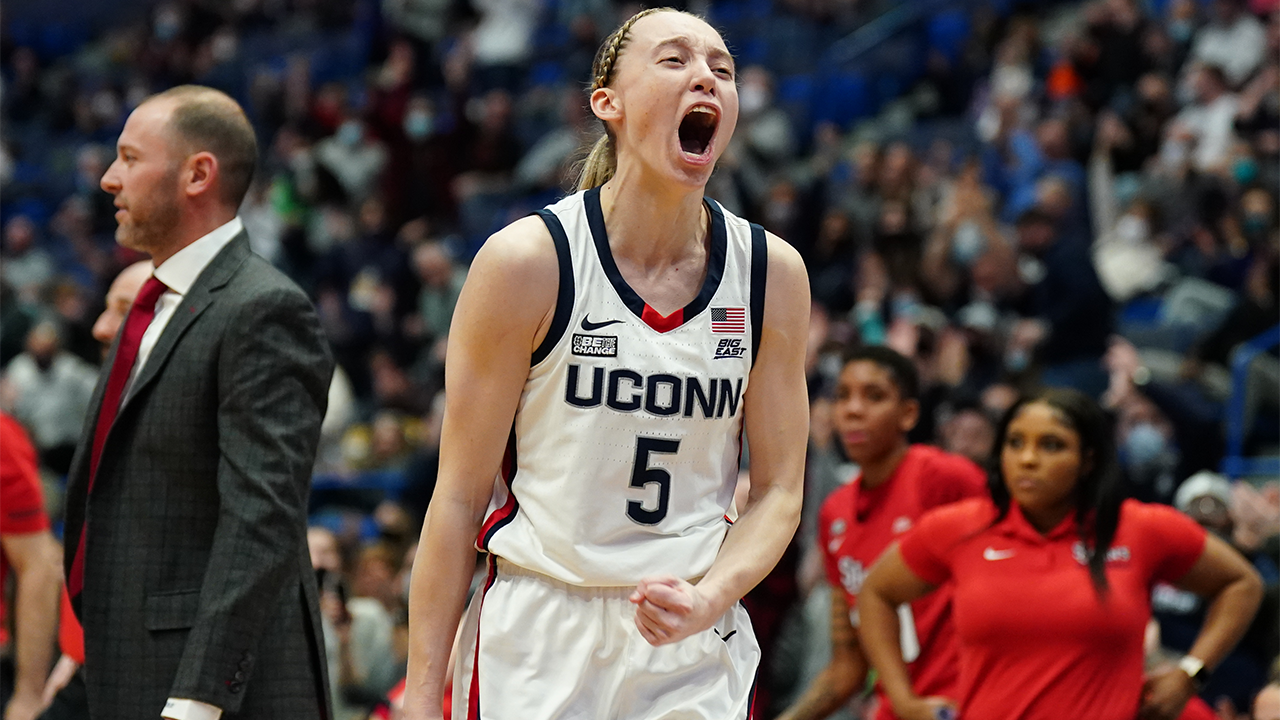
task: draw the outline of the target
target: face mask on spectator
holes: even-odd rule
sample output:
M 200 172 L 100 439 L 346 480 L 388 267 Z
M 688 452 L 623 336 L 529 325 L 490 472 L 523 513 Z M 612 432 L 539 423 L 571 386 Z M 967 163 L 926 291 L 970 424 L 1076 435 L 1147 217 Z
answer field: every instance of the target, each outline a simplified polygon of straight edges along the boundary
M 353 120 L 348 120 L 341 125 L 337 133 L 337 138 L 340 143 L 349 146 L 354 146 L 360 142 L 363 136 L 363 129 L 359 121 Z
M 1126 465 L 1132 468 L 1141 468 L 1149 465 L 1164 454 L 1168 448 L 1168 442 L 1163 433 L 1150 423 L 1143 422 L 1135 425 L 1129 432 L 1125 439 L 1123 448 Z
M 966 220 L 957 226 L 952 239 L 952 257 L 955 262 L 966 267 L 970 266 L 982 253 L 986 248 L 986 240 L 977 224 L 970 220 Z
M 740 113 L 744 116 L 751 116 L 764 109 L 768 102 L 768 94 L 766 89 L 754 83 L 743 85 L 739 92 L 739 99 Z
M 1168 26 L 1168 33 L 1170 38 L 1176 43 L 1182 44 L 1187 42 L 1191 37 L 1194 31 L 1194 27 L 1190 21 L 1185 19 L 1171 21 Z
M 1146 220 L 1139 216 L 1131 214 L 1125 214 L 1116 222 L 1115 233 L 1117 239 L 1130 244 L 1138 244 L 1146 241 L 1149 233 Z
M 407 137 L 415 141 L 421 141 L 430 135 L 434 128 L 434 119 L 431 114 L 421 111 L 414 111 L 409 113 L 405 116 L 403 129 Z
M 1010 372 L 1015 373 L 1021 372 L 1026 369 L 1030 362 L 1030 353 L 1024 349 L 1011 349 L 1005 353 L 1004 360 L 1005 369 Z
M 1258 166 L 1256 161 L 1250 157 L 1243 157 L 1234 161 L 1232 168 L 1232 173 L 1235 180 L 1239 185 L 1246 185 L 1252 182 L 1257 177 L 1258 171 Z
M 1248 213 L 1242 218 L 1241 227 L 1244 234 L 1250 239 L 1260 239 L 1264 237 L 1268 229 L 1269 223 L 1267 216 L 1265 214 L 1253 213 Z
M 181 20 L 176 11 L 169 9 L 164 9 L 159 12 L 154 22 L 154 35 L 159 41 L 166 42 L 171 40 L 177 36 L 181 28 Z

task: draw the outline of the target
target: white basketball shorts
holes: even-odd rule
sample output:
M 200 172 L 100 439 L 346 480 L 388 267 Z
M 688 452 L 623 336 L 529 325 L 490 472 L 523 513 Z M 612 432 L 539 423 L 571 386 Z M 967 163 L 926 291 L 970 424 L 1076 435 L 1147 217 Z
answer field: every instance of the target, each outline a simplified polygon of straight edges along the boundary
M 477 592 L 466 614 L 455 666 L 452 707 L 454 720 L 749 720 L 752 716 L 755 676 L 761 655 L 748 616 L 741 604 L 736 604 L 710 629 L 673 644 L 653 648 L 639 633 L 634 622 L 635 607 L 628 599 L 633 587 L 576 587 L 498 559 L 483 592 Z

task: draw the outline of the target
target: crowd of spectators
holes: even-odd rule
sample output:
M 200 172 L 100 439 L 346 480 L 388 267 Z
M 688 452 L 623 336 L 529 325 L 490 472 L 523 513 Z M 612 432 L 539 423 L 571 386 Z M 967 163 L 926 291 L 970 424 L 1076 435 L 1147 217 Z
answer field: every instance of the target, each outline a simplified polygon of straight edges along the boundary
M 986 463 L 991 456 L 996 418 L 1025 389 L 1040 384 L 1073 386 L 1102 399 L 1112 413 L 1133 496 L 1173 504 L 1184 479 L 1222 464 L 1233 350 L 1277 323 L 1280 277 L 1280 11 L 1275 0 L 1097 0 L 1019 5 L 956 0 L 946 7 L 963 19 L 957 32 L 926 22 L 918 69 L 898 77 L 901 92 L 877 106 L 833 119 L 814 72 L 769 52 L 749 29 L 773 24 L 827 45 L 883 9 L 871 2 L 718 0 L 689 7 L 738 30 L 740 125 L 708 189 L 713 198 L 795 244 L 808 265 L 814 299 L 808 359 L 812 427 L 805 518 L 793 551 L 755 595 L 778 642 L 763 686 L 775 710 L 821 660 L 811 590 L 821 574 L 811 550 L 817 507 L 851 472 L 831 434 L 830 394 L 842 351 L 855 343 L 886 344 L 915 359 L 924 382 L 922 419 L 911 436 Z M 434 485 L 448 325 L 471 257 L 491 231 L 563 194 L 579 151 L 596 130 L 582 91 L 601 36 L 635 8 L 608 0 L 241 0 L 229 3 L 177 0 L 111 22 L 62 47 L 7 16 L 1 46 L 3 132 L 0 136 L 0 405 L 24 423 L 38 451 L 53 512 L 103 355 L 91 332 L 111 279 L 139 256 L 115 244 L 112 199 L 97 186 L 125 117 L 149 93 L 187 81 L 224 88 L 244 104 L 260 137 L 262 163 L 241 213 L 254 247 L 311 293 L 338 361 L 317 467 L 312 548 L 325 593 L 326 638 L 340 719 L 363 717 L 403 675 L 407 549 L 415 538 Z M 1213 492 L 1234 522 L 1224 531 L 1256 559 L 1274 595 L 1280 492 L 1273 483 Z M 1265 352 L 1247 368 L 1246 451 L 1274 455 L 1280 440 L 1280 361 Z M 1269 641 L 1246 658 L 1260 682 L 1277 649 Z M 823 47 L 783 48 L 816 60 Z M 1245 712 L 1251 686 L 1230 697 Z

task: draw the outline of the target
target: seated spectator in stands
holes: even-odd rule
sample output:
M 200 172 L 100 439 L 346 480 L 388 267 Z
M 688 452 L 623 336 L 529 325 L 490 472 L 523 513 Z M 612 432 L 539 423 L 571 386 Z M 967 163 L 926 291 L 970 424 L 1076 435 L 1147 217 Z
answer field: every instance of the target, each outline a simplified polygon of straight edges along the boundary
M 1072 156 L 1070 143 L 1071 127 L 1066 119 L 1054 117 L 1043 120 L 1035 127 L 1034 132 L 1019 129 L 1012 132 L 1007 143 L 1008 159 L 1002 169 L 1007 187 L 1002 218 L 1006 223 L 1017 220 L 1037 202 L 1037 183 L 1043 178 L 1055 175 L 1068 186 L 1072 207 L 1083 208 L 1085 204 L 1086 174 L 1082 165 Z
M 962 168 L 939 204 L 936 221 L 925 247 L 921 267 L 925 296 L 938 305 L 945 308 L 965 303 L 969 295 L 977 294 L 972 275 L 974 267 L 985 255 L 998 252 L 1009 244 L 993 213 L 996 208 L 993 191 L 981 183 L 980 168 L 976 162 L 969 162 Z
M 391 143 L 393 151 L 385 178 L 386 197 L 392 216 L 404 219 L 425 218 L 434 227 L 452 223 L 456 217 L 456 202 L 451 185 L 457 171 L 456 123 L 426 95 L 412 95 L 407 102 L 401 126 L 399 144 Z
M 513 173 L 522 155 L 522 148 L 515 132 L 513 96 L 506 90 L 494 89 L 475 99 L 474 109 L 459 118 L 460 125 L 457 136 L 459 166 L 453 189 L 459 203 L 460 220 L 464 231 L 470 235 L 478 233 L 487 234 L 501 218 L 492 217 L 500 209 L 512 187 Z
M 1241 343 L 1250 340 L 1276 324 L 1277 310 L 1280 306 L 1280 258 L 1273 247 L 1261 246 L 1254 254 L 1247 272 L 1242 293 L 1235 304 L 1217 326 L 1196 339 L 1187 352 L 1188 365 L 1183 372 L 1188 377 L 1194 377 L 1202 367 L 1210 363 L 1229 367 L 1233 354 Z M 1257 358 L 1260 364 L 1271 366 L 1261 374 L 1271 378 L 1270 383 L 1274 387 L 1278 371 L 1272 355 Z M 1253 389 L 1252 400 L 1275 400 L 1276 393 L 1263 384 Z
M 1240 87 L 1264 59 L 1266 51 L 1266 30 L 1260 21 L 1248 11 L 1245 0 L 1215 0 L 1212 4 L 1211 21 L 1196 32 L 1189 59 L 1200 65 L 1220 67 L 1224 78 L 1231 87 Z
M 1164 415 L 1156 404 L 1138 392 L 1133 392 L 1114 408 L 1116 415 L 1116 439 L 1120 460 L 1125 472 L 1127 496 L 1146 502 L 1172 504 L 1179 478 L 1186 476 L 1181 460 L 1182 454 L 1175 425 Z
M 335 178 L 341 187 L 348 202 L 356 206 L 371 197 L 380 186 L 383 172 L 388 162 L 388 154 L 382 142 L 369 134 L 365 122 L 358 117 L 350 116 L 343 120 L 335 133 L 317 143 L 314 151 L 317 162 Z
M 87 291 L 98 292 L 97 277 L 111 261 L 111 252 L 131 256 L 135 253 L 120 246 L 103 248 L 102 240 L 112 235 L 96 231 L 93 224 L 92 199 L 78 195 L 72 195 L 63 200 L 49 224 L 51 236 L 47 245 L 53 255 L 59 274 L 73 281 Z M 99 188 L 97 193 L 106 199 L 107 206 L 114 209 L 113 198 Z
M 479 0 L 473 4 L 480 17 L 470 38 L 476 71 L 476 82 L 481 93 L 498 88 L 512 93 L 520 88 L 524 73 L 533 52 L 533 37 L 542 3 L 535 0 Z
M 1264 604 L 1241 643 L 1226 657 L 1198 693 L 1205 701 L 1217 707 L 1225 697 L 1237 709 L 1245 709 L 1266 681 L 1268 665 L 1272 658 L 1265 653 L 1275 645 L 1275 640 L 1267 637 L 1267 632 L 1275 633 L 1277 609 L 1272 593 L 1270 608 Z M 1231 482 L 1219 474 L 1203 471 L 1187 479 L 1179 486 L 1175 501 L 1176 508 L 1212 533 L 1242 551 L 1232 540 L 1234 524 Z M 1186 653 L 1205 622 L 1206 608 L 1200 597 L 1161 582 L 1152 591 L 1152 613 L 1159 623 L 1162 642 L 1169 649 Z M 1243 550 L 1246 557 L 1269 585 L 1275 586 L 1278 576 L 1276 560 L 1256 551 Z
M 749 65 L 739 72 L 740 83 L 739 94 L 740 112 L 737 132 L 742 138 L 741 153 L 735 155 L 737 162 L 749 171 L 763 173 L 782 168 L 795 157 L 795 133 L 790 116 L 784 109 L 774 104 L 775 79 L 768 69 L 760 65 Z
M 1161 152 L 1162 162 L 1168 167 L 1175 168 L 1185 165 L 1201 173 L 1220 173 L 1225 171 L 1232 140 L 1237 109 L 1237 98 L 1230 91 L 1222 69 L 1215 65 L 1207 65 L 1194 71 L 1190 81 L 1194 99 L 1167 124 Z
M 313 566 L 317 571 L 326 655 L 331 679 L 330 686 L 336 720 L 362 720 L 397 680 L 392 645 L 393 624 L 390 615 L 376 599 L 349 597 L 336 535 L 324 528 L 313 526 L 308 529 L 308 540 Z
M 976 403 L 962 403 L 952 407 L 939 427 L 939 443 L 943 450 L 967 458 L 984 469 L 990 462 L 994 444 L 996 424 L 992 417 Z
M 419 443 L 404 470 L 404 483 L 397 496 L 387 499 L 407 515 L 411 538 L 417 538 L 416 531 L 420 528 L 434 492 L 439 468 L 439 442 L 444 406 L 444 393 L 442 389 L 432 398 L 430 411 L 425 415 Z
M 1239 96 L 1236 130 L 1244 138 L 1264 157 L 1274 157 L 1280 150 L 1280 63 L 1275 62 L 1273 57 L 1273 62 L 1267 63 L 1242 90 Z M 1273 174 L 1261 176 L 1259 186 L 1273 189 L 1276 185 L 1275 178 Z M 1269 163 L 1270 169 L 1274 171 L 1275 165 Z
M 404 557 L 402 549 L 385 541 L 379 541 L 361 548 L 356 558 L 354 575 L 351 587 L 352 597 L 369 598 L 379 601 L 387 612 L 393 616 L 404 606 L 403 587 L 397 585 L 401 563 Z
M 443 376 L 421 377 L 411 376 L 407 371 L 404 363 L 393 353 L 385 349 L 374 349 L 367 360 L 372 380 L 372 398 L 375 408 L 398 411 L 415 417 L 423 415 L 429 408 L 436 389 L 442 385 Z
M 1014 329 L 1009 345 L 1010 370 L 1021 370 L 1033 357 L 1043 365 L 1041 379 L 1046 385 L 1073 387 L 1097 397 L 1106 389 L 1106 376 L 1098 362 L 1106 350 L 1113 320 L 1111 303 L 1098 280 L 1087 248 L 1061 241 L 1051 218 L 1037 207 L 1022 213 L 1017 222 L 1018 245 L 1022 251 L 1037 262 L 1028 264 L 1036 269 L 1023 272 L 1028 288 L 1022 303 L 1023 318 Z
M 572 85 L 565 85 L 558 91 L 557 104 L 557 117 L 559 125 L 543 135 L 525 152 L 514 170 L 515 187 L 520 191 L 531 194 L 549 194 L 553 199 L 562 196 L 562 187 L 572 171 L 572 166 L 589 133 L 588 119 L 591 117 L 581 99 L 580 91 Z
M 37 302 L 42 287 L 52 278 L 56 268 L 54 260 L 39 244 L 37 226 L 27 215 L 18 215 L 7 222 L 4 227 L 3 251 L 0 257 L 4 262 L 0 271 L 5 281 L 17 294 L 20 299 L 26 302 Z
M 65 474 L 69 467 L 98 377 L 98 370 L 78 357 L 64 350 L 60 329 L 54 321 L 42 321 L 33 328 L 27 338 L 26 351 L 13 359 L 5 370 L 4 381 L 11 396 L 14 415 L 30 429 L 43 464 L 56 473 Z
M 413 266 L 421 285 L 417 300 L 417 318 L 421 325 L 421 333 L 430 345 L 446 338 L 456 303 L 467 274 L 467 269 L 456 262 L 443 242 L 436 240 L 428 240 L 413 250 Z
M 45 295 L 47 306 L 51 312 L 49 316 L 60 328 L 64 348 L 70 353 L 94 365 L 100 361 L 100 347 L 91 334 L 94 318 L 91 313 L 98 300 L 90 298 L 90 286 L 82 285 L 66 276 L 59 276 L 50 284 Z M 92 286 L 94 296 L 98 292 L 96 279 Z
M 1109 373 L 1109 385 L 1103 402 L 1120 416 L 1118 443 L 1132 445 L 1129 459 L 1147 469 L 1131 477 L 1131 489 L 1139 499 L 1171 503 L 1176 479 L 1218 464 L 1224 451 L 1222 428 L 1224 390 L 1215 389 L 1212 385 L 1229 383 L 1222 368 L 1211 374 L 1223 377 L 1180 378 L 1178 372 L 1183 359 L 1180 354 L 1149 350 L 1138 351 L 1131 343 L 1116 335 L 1103 361 Z M 1168 461 L 1155 461 L 1175 447 L 1178 457 L 1170 474 Z M 1136 462 L 1143 457 L 1149 462 Z

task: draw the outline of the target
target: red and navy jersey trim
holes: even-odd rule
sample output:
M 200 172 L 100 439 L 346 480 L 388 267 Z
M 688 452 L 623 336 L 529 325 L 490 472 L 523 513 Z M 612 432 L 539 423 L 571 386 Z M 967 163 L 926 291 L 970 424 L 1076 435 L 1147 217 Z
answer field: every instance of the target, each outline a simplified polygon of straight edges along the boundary
M 699 294 L 687 305 L 666 316 L 661 315 L 644 301 L 626 282 L 618 269 L 609 244 L 599 197 L 600 186 L 584 192 L 584 205 L 589 226 L 602 268 L 624 304 L 639 318 L 657 332 L 666 332 L 679 327 L 706 309 L 720 284 L 725 270 L 727 251 L 727 230 L 723 211 L 717 203 L 709 198 L 704 199 L 711 216 L 711 238 L 707 274 Z
M 517 470 L 517 456 L 515 431 L 513 426 L 510 434 L 508 443 L 501 466 L 501 475 L 507 487 L 508 493 L 507 499 L 503 506 L 490 514 L 481 529 L 476 543 L 478 550 L 489 551 L 489 544 L 495 533 L 513 520 L 518 512 L 519 504 L 512 488 Z
M 474 646 L 474 656 L 468 697 L 467 720 L 480 720 L 480 690 L 479 683 L 480 665 L 479 661 L 481 636 L 480 635 L 480 620 L 479 616 L 483 610 L 483 600 L 488 591 L 494 584 L 496 577 L 496 557 L 490 553 L 488 560 L 488 571 L 487 578 L 478 601 L 480 605 L 477 611 L 476 636 Z
M 557 255 L 559 275 L 559 282 L 555 310 L 546 336 L 531 356 L 531 366 L 535 366 L 545 359 L 563 336 L 570 322 L 575 296 L 574 276 L 567 234 L 557 216 L 548 209 L 536 211 L 547 227 L 552 237 Z

